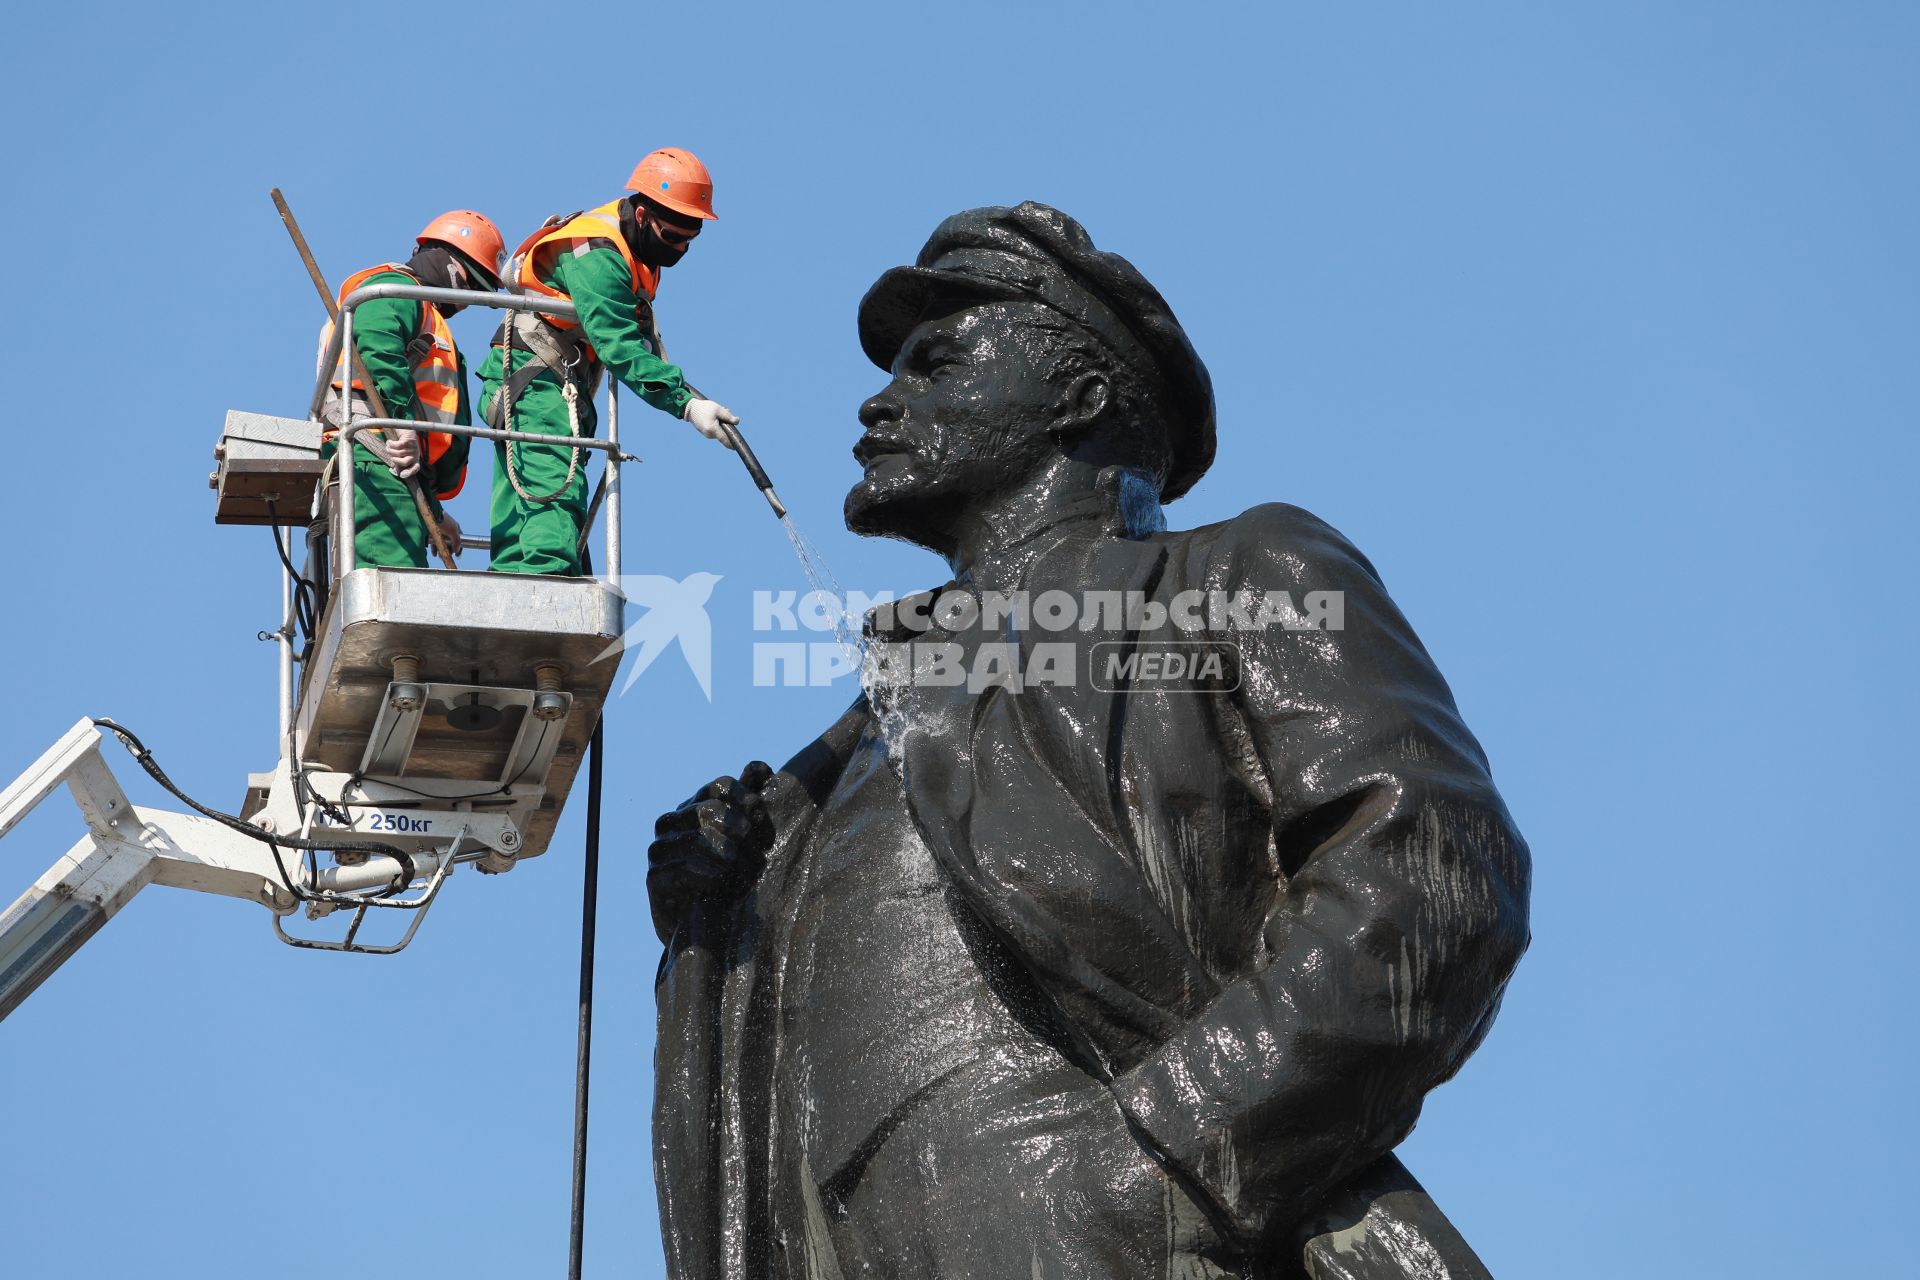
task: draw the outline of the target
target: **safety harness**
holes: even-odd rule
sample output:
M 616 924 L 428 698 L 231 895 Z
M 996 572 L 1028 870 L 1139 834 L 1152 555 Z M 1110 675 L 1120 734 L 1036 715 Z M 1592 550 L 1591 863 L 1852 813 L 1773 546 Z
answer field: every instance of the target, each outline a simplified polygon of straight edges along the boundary
M 558 380 L 567 405 L 571 435 L 581 436 L 579 401 L 583 392 L 590 400 L 597 392 L 602 366 L 593 355 L 582 329 L 561 330 L 532 315 L 511 311 L 494 338 L 502 353 L 502 383 L 483 405 L 484 417 L 494 429 L 512 431 L 512 405 L 541 373 L 551 371 Z M 555 501 L 571 487 L 578 471 L 581 448 L 567 445 L 568 471 L 561 485 L 546 495 L 529 494 L 519 480 L 514 441 L 505 441 L 504 448 L 508 481 L 521 500 L 536 505 Z M 524 348 L 531 358 L 516 371 L 511 364 L 516 347 Z

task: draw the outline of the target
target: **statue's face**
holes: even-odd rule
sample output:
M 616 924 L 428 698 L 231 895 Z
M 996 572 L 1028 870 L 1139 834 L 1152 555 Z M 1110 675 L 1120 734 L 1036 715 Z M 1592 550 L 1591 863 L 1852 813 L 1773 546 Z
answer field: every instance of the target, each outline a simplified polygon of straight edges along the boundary
M 967 509 L 1019 486 L 1054 452 L 1048 429 L 1059 394 L 1047 377 L 1054 363 L 1045 332 L 1033 322 L 1051 316 L 1035 304 L 996 301 L 921 324 L 908 337 L 894 360 L 890 384 L 863 404 L 858 414 L 865 432 L 852 451 L 865 472 L 845 501 L 847 527 L 858 534 L 899 537 L 944 553 L 952 544 L 955 523 Z

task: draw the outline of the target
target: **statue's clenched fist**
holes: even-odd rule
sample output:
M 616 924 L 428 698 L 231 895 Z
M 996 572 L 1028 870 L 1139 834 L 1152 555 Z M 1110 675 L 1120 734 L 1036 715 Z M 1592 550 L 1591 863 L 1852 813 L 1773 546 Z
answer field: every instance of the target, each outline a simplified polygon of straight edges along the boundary
M 775 833 L 760 792 L 774 775 L 766 763 L 754 760 L 744 768 L 739 778 L 722 777 L 709 784 L 676 809 L 657 819 L 656 838 L 649 848 L 648 887 L 656 929 L 663 942 L 669 940 L 695 902 L 705 899 L 729 899 L 747 890 L 757 878 Z

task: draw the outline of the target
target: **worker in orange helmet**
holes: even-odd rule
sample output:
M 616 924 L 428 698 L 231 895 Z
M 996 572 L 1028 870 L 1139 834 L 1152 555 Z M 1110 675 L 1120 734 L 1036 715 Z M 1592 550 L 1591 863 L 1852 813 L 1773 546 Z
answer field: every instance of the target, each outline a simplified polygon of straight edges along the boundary
M 664 270 L 679 262 L 705 223 L 714 219 L 711 175 L 697 157 L 680 148 L 664 148 L 642 158 L 626 185 L 630 195 L 596 208 L 549 219 L 520 245 L 507 266 L 507 280 L 526 292 L 574 302 L 579 318 L 515 313 L 500 327 L 481 373 L 485 419 L 494 428 L 551 435 L 594 434 L 594 395 L 603 368 L 654 407 L 687 421 L 708 438 L 726 441 L 726 429 L 740 421 L 730 410 L 690 389 L 681 370 L 664 358 L 652 306 Z M 582 568 L 577 550 L 587 511 L 582 450 L 500 442 L 492 496 L 492 568 L 507 572 L 578 575 Z
M 401 428 L 355 438 L 355 552 L 358 565 L 425 567 L 427 535 L 406 481 L 418 474 L 432 511 L 457 551 L 460 530 L 438 503 L 457 495 L 464 483 L 470 438 L 431 430 L 432 424 L 471 424 L 465 365 L 445 321 L 460 305 L 383 297 L 356 307 L 352 328 L 355 348 L 380 395 L 388 418 L 417 420 L 428 428 L 424 434 Z M 505 258 L 503 237 L 492 221 L 472 210 L 454 210 L 434 218 L 416 237 L 416 251 L 405 264 L 383 263 L 350 275 L 340 286 L 340 300 L 364 285 L 390 283 L 491 291 L 499 288 Z M 348 375 L 343 352 L 322 412 L 328 426 L 324 451 L 331 456 L 334 434 L 344 422 L 341 394 Z M 355 377 L 351 404 L 355 417 L 374 416 L 361 382 Z

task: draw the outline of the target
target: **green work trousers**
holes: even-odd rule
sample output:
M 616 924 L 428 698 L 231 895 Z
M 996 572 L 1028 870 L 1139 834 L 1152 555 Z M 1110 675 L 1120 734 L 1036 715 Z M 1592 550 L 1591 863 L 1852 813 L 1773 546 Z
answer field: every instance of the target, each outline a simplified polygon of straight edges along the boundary
M 502 572 L 577 576 L 583 571 L 577 548 L 586 517 L 589 450 L 580 450 L 571 481 L 567 481 L 571 448 L 496 441 L 496 463 L 491 494 L 492 570 Z M 511 430 L 547 435 L 574 435 L 565 398 L 557 381 L 544 374 L 528 385 L 512 406 Z M 596 424 L 592 397 L 583 390 L 580 399 L 580 434 L 593 436 Z M 550 501 L 532 503 L 515 490 L 508 471 L 509 448 L 521 490 L 535 499 L 555 494 Z M 487 381 L 482 403 L 489 403 L 498 383 Z
M 356 442 L 354 475 L 356 567 L 427 567 L 427 535 L 405 481 L 395 477 L 389 467 L 365 446 Z M 332 455 L 336 446 L 330 441 L 323 447 L 323 457 Z M 440 512 L 438 503 L 428 496 L 428 504 L 438 519 Z

